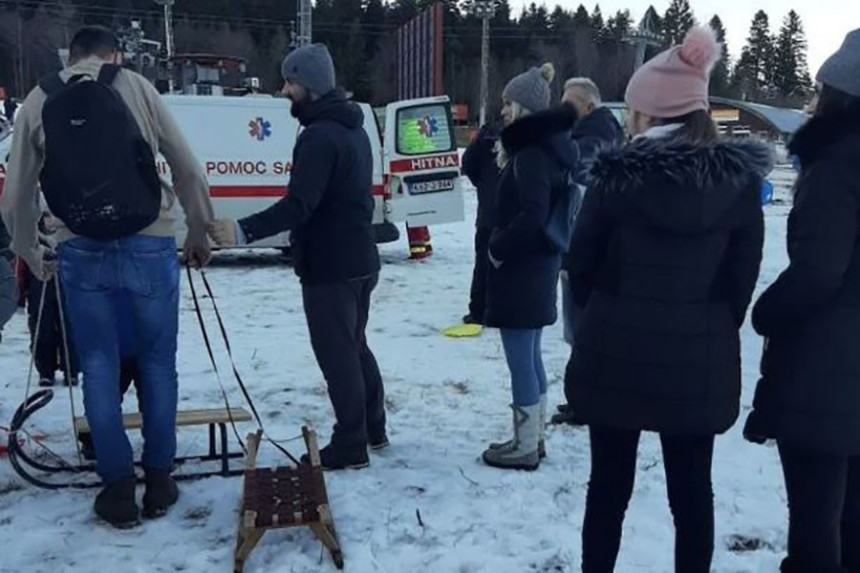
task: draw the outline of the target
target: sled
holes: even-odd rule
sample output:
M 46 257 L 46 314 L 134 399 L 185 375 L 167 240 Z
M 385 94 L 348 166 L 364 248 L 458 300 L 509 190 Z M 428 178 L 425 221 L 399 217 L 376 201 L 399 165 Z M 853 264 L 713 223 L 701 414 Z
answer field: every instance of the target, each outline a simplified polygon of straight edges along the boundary
M 247 559 L 267 531 L 297 527 L 309 527 L 330 553 L 337 569 L 344 569 L 344 560 L 329 505 L 317 441 L 313 431 L 303 426 L 302 431 L 311 464 L 300 464 L 296 467 L 256 468 L 256 460 L 262 434 L 260 431 L 247 437 L 248 450 L 234 559 L 234 573 L 242 573 Z
M 442 331 L 443 335 L 450 338 L 461 338 L 476 337 L 481 335 L 483 331 L 483 326 L 476 324 L 462 324 L 456 325 L 447 328 Z
M 53 390 L 45 389 L 33 394 L 15 413 L 7 442 L 7 452 L 11 464 L 20 477 L 31 484 L 46 489 L 85 489 L 102 487 L 101 481 L 55 483 L 36 476 L 36 472 L 48 475 L 90 474 L 97 469 L 93 463 L 70 463 L 55 455 L 37 439 L 34 443 L 57 460 L 58 464 L 50 464 L 39 460 L 24 449 L 26 442 L 22 437 L 24 423 L 34 414 L 49 404 L 53 398 Z M 176 469 L 191 464 L 220 462 L 220 468 L 205 471 L 179 472 L 172 476 L 179 482 L 220 476 L 229 477 L 242 475 L 243 469 L 230 467 L 230 461 L 244 457 L 243 452 L 233 452 L 229 450 L 226 424 L 232 419 L 232 423 L 252 420 L 251 414 L 240 408 L 184 411 L 177 412 L 177 426 L 198 426 L 207 425 L 209 429 L 209 450 L 207 454 L 177 457 L 174 461 Z M 75 417 L 74 424 L 76 438 L 89 434 L 89 427 L 85 418 Z M 126 414 L 123 419 L 127 428 L 141 428 L 140 414 Z M 216 440 L 216 425 L 220 431 L 220 440 Z M 135 462 L 135 466 L 140 466 L 141 462 Z

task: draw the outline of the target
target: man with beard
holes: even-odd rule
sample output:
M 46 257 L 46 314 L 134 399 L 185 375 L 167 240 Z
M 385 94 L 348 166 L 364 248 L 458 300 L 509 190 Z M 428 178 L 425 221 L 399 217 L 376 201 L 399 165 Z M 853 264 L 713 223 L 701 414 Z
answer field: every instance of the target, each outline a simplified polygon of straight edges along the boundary
M 372 292 L 378 281 L 380 262 L 372 228 L 372 176 L 373 158 L 369 139 L 363 128 L 364 118 L 361 109 L 336 88 L 334 66 L 327 47 L 315 43 L 292 51 L 282 63 L 283 94 L 292 101 L 291 113 L 304 126 L 294 148 L 288 195 L 270 208 L 240 221 L 222 220 L 209 225 L 211 239 L 223 247 L 247 244 L 290 230 L 296 270 L 302 284 L 304 307 L 314 352 L 326 380 L 336 419 L 330 444 L 320 452 L 323 469 L 357 469 L 369 466 L 368 449 L 381 449 L 388 445 L 385 427 L 384 394 L 380 372 L 365 335 Z

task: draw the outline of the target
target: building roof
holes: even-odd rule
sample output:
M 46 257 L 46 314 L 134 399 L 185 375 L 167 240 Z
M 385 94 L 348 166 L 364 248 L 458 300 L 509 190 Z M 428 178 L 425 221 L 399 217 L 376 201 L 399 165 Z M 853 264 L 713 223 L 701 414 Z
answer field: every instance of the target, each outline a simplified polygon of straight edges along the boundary
M 750 102 L 712 96 L 709 98 L 711 103 L 733 107 L 743 110 L 759 118 L 763 121 L 772 126 L 775 131 L 786 137 L 793 134 L 808 120 L 808 116 L 801 110 L 781 108 Z M 604 104 L 618 115 L 628 107 L 622 101 Z
M 808 116 L 801 110 L 774 107 L 762 104 L 717 97 L 711 97 L 710 101 L 714 103 L 736 107 L 756 116 L 773 126 L 775 130 L 785 136 L 791 135 L 795 132 L 808 120 Z

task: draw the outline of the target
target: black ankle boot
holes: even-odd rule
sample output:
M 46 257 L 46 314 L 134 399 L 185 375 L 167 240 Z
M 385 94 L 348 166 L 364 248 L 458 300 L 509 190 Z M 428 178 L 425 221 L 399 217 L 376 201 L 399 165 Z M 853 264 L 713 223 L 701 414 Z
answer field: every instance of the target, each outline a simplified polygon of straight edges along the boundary
M 320 456 L 322 469 L 326 471 L 349 469 L 362 469 L 369 466 L 369 459 L 366 447 L 354 448 L 347 449 L 328 445 L 320 450 Z M 310 457 L 306 454 L 301 457 L 302 464 L 310 464 Z
M 114 527 L 120 529 L 129 529 L 139 524 L 139 509 L 135 500 L 135 489 L 136 481 L 135 477 L 129 477 L 107 485 L 97 496 L 94 506 L 96 515 Z
M 177 502 L 179 495 L 179 490 L 175 481 L 171 476 L 169 470 L 145 470 L 145 483 L 146 487 L 143 499 L 143 516 L 148 519 L 152 519 L 164 516 L 167 512 L 169 508 Z

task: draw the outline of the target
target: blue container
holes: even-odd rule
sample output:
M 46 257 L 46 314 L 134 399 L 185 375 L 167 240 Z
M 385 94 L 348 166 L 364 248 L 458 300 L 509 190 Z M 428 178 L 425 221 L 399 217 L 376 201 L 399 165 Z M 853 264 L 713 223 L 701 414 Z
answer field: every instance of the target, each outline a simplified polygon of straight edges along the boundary
M 761 197 L 762 205 L 766 205 L 772 203 L 774 195 L 774 187 L 773 183 L 769 180 L 765 179 L 763 183 L 762 192 Z

